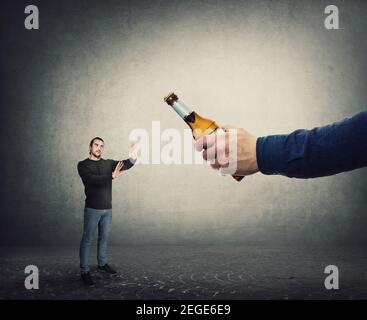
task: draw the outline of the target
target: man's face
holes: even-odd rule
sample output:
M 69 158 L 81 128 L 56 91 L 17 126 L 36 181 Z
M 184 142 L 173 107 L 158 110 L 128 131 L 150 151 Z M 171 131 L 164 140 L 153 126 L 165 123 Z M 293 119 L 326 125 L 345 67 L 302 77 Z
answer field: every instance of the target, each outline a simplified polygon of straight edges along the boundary
M 91 155 L 92 155 L 97 158 L 100 158 L 102 154 L 104 149 L 104 145 L 103 141 L 96 139 L 93 142 L 91 147 L 90 148 Z

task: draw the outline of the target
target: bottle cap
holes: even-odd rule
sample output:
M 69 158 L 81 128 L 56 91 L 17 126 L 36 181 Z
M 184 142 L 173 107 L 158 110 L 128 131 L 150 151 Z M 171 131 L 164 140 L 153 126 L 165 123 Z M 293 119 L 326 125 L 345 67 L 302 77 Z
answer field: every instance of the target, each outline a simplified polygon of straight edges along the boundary
M 164 101 L 171 106 L 173 106 L 173 103 L 177 101 L 178 100 L 178 96 L 176 95 L 172 92 L 171 92 L 166 96 L 164 97 Z

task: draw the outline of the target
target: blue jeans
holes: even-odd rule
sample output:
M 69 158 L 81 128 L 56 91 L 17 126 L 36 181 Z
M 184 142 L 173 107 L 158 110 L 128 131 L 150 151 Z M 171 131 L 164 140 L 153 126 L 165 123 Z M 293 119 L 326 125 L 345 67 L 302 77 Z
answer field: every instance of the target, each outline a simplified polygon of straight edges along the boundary
M 105 265 L 107 262 L 107 242 L 111 224 L 112 218 L 112 209 L 102 209 L 84 208 L 84 223 L 82 241 L 81 239 L 79 255 L 80 253 L 80 264 L 81 272 L 90 272 L 89 263 L 90 249 L 94 236 L 96 230 L 98 225 L 98 238 L 97 257 L 98 265 L 101 266 Z

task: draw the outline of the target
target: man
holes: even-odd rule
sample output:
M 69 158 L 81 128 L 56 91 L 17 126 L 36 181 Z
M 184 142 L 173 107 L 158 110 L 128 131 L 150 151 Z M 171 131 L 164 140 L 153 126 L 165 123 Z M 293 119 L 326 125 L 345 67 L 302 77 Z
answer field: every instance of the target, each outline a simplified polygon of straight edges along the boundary
M 77 168 L 85 188 L 86 200 L 85 198 L 84 221 L 83 234 L 80 246 L 80 259 L 81 277 L 85 285 L 92 286 L 94 283 L 90 273 L 89 260 L 91 244 L 96 230 L 98 226 L 98 244 L 97 251 L 98 269 L 111 274 L 117 273 L 107 263 L 107 243 L 112 217 L 112 181 L 119 177 L 122 172 L 129 169 L 135 164 L 137 157 L 137 146 L 133 145 L 130 150 L 129 154 L 130 158 L 122 161 L 106 160 L 101 157 L 104 149 L 104 141 L 101 137 L 96 137 L 91 140 L 89 147 L 89 157 L 84 160 L 79 162 Z
M 211 166 L 215 169 L 219 169 L 222 173 L 226 173 L 226 169 L 236 167 L 235 175 L 242 176 L 250 175 L 259 171 L 264 174 L 269 175 L 277 174 L 297 178 L 312 178 L 331 175 L 367 166 L 367 111 L 359 113 L 353 117 L 328 125 L 310 130 L 297 130 L 289 134 L 265 136 L 257 138 L 243 129 L 236 129 L 230 126 L 224 126 L 225 134 L 207 135 L 199 139 L 195 144 L 195 148 L 199 151 L 203 150 L 203 159 L 212 161 Z M 223 156 L 219 159 L 216 155 L 222 155 L 229 151 L 229 146 L 237 143 L 237 154 L 227 159 Z M 225 139 L 225 144 L 216 141 L 221 138 Z

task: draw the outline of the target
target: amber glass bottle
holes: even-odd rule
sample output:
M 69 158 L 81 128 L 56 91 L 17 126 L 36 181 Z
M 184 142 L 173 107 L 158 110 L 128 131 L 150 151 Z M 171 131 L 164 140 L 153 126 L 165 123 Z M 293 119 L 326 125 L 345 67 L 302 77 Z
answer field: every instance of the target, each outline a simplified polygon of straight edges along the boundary
M 173 93 L 169 93 L 163 100 L 174 109 L 178 114 L 188 125 L 192 129 L 194 139 L 196 140 L 202 136 L 210 134 L 221 128 L 216 124 L 213 120 L 205 118 L 201 116 L 194 111 L 188 107 L 181 101 L 179 100 L 177 95 Z M 233 176 L 237 181 L 241 181 L 244 176 Z

